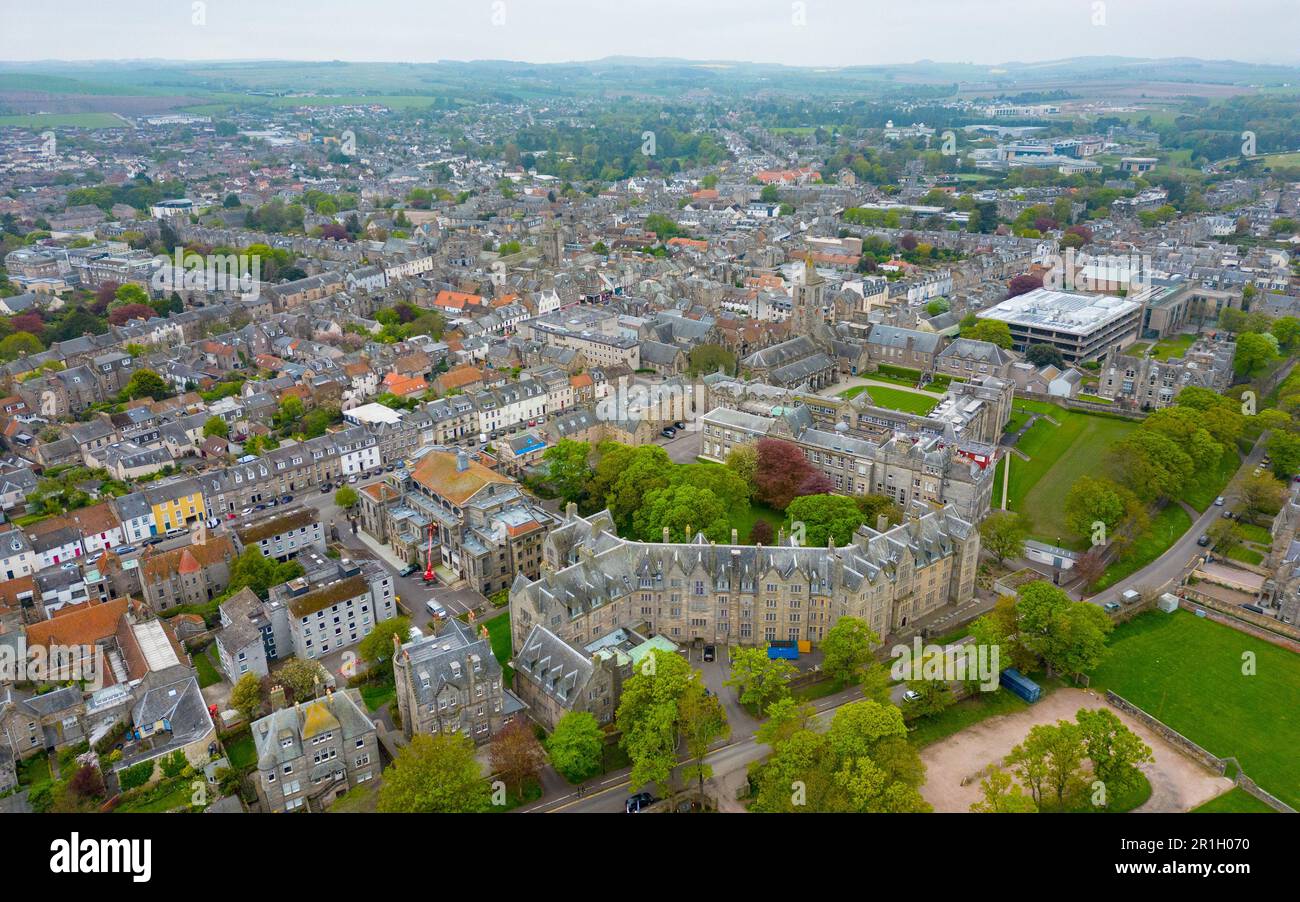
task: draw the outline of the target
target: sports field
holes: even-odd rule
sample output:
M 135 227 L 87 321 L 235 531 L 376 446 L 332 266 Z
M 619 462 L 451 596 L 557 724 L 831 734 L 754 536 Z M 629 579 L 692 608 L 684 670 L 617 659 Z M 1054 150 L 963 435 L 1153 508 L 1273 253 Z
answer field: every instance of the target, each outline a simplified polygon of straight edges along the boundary
M 887 388 L 879 385 L 869 385 L 864 388 L 877 406 L 922 415 L 929 413 L 937 404 L 939 396 L 923 394 L 913 391 Z
M 1110 654 L 1091 675 L 1093 690 L 1112 690 L 1218 757 L 1236 757 L 1245 773 L 1262 787 L 1294 807 L 1300 807 L 1300 767 L 1296 767 L 1296 749 L 1300 747 L 1300 710 L 1294 702 L 1300 683 L 1300 655 L 1182 610 L 1171 615 L 1158 612 L 1147 613 L 1116 627 L 1109 641 Z
M 1057 426 L 1042 417 L 1021 437 L 1016 447 L 1030 457 L 1029 462 L 1012 454 L 1008 508 L 1029 518 L 1033 538 L 1079 550 L 1086 547 L 1086 539 L 1073 534 L 1064 523 L 1064 500 L 1075 481 L 1082 475 L 1097 475 L 1108 448 L 1137 427 L 1136 422 L 1063 409 L 1047 403 L 1016 400 L 1015 411 L 1043 413 L 1057 421 Z M 995 506 L 1000 504 L 1004 468 L 1000 466 L 994 492 Z

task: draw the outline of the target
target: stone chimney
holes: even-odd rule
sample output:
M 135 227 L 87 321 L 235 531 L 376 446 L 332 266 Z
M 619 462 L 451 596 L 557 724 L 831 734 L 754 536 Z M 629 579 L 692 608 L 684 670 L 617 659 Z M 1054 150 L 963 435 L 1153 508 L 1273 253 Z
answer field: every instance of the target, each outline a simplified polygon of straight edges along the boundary
M 670 542 L 670 528 L 666 526 L 662 528 L 662 542 L 666 544 Z
M 574 520 L 577 517 L 578 509 L 576 502 L 571 501 L 566 505 L 565 512 L 565 518 L 566 522 Z
M 456 466 L 457 472 L 463 472 L 468 469 L 469 461 L 468 456 L 465 450 L 461 449 L 457 451 L 456 458 Z
M 269 691 L 269 698 L 272 712 L 283 709 L 286 705 L 285 692 L 283 686 L 277 684 L 272 686 Z
M 877 516 L 876 529 L 879 532 L 886 532 L 889 528 L 889 520 L 888 516 L 884 514 L 881 514 Z
M 738 529 L 732 527 L 731 532 L 731 544 L 735 545 L 739 544 L 738 539 L 739 535 L 738 533 Z

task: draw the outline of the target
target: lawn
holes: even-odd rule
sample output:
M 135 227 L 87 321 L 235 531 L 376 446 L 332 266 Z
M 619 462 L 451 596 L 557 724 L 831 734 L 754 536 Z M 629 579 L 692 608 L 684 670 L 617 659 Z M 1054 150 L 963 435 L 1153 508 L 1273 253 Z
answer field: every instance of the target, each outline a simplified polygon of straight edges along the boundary
M 1300 685 L 1300 655 L 1182 610 L 1173 614 L 1147 613 L 1117 627 L 1109 640 L 1110 655 L 1091 675 L 1093 690 L 1110 689 L 1217 756 L 1234 756 L 1251 779 L 1292 806 L 1300 806 L 1300 772 L 1295 765 L 1295 749 L 1300 746 L 1300 711 L 1295 704 L 1296 687 Z M 1253 672 L 1244 674 L 1243 653 L 1252 652 Z
M 938 396 L 922 394 L 914 391 L 906 391 L 873 385 L 866 388 L 875 405 L 891 409 L 922 415 L 928 414 L 937 404 Z
M 1130 575 L 1158 558 L 1176 542 L 1192 525 L 1192 517 L 1179 504 L 1170 504 L 1151 517 L 1149 528 L 1134 543 L 1133 552 L 1125 559 L 1116 561 L 1109 565 L 1103 575 L 1093 587 L 1093 591 L 1099 591 Z
M 250 731 L 245 730 L 233 736 L 223 740 L 225 751 L 232 767 L 239 770 L 252 768 L 256 763 L 256 748 Z
M 366 683 L 360 687 L 360 693 L 369 711 L 376 711 L 386 706 L 396 698 L 395 684 L 389 682 L 381 683 Z
M 1222 492 L 1240 465 L 1240 459 L 1235 447 L 1226 447 L 1217 467 L 1200 474 L 1188 484 L 1180 496 L 1180 500 L 1184 501 L 1203 513 Z
M 52 782 L 48 757 L 44 754 L 40 753 L 22 760 L 17 766 L 18 781 L 21 786 L 35 788 Z
M 743 511 L 737 510 L 731 517 L 731 526 L 737 530 L 740 543 L 746 543 L 756 522 L 760 520 L 766 521 L 772 526 L 774 536 L 784 523 L 784 514 L 760 502 L 751 502 Z
M 1277 813 L 1271 807 L 1239 787 L 1235 787 L 1227 792 L 1193 809 L 1190 813 Z
M 1160 340 L 1152 347 L 1151 357 L 1161 360 L 1166 360 L 1176 357 L 1181 357 L 1195 341 L 1197 337 L 1195 334 L 1180 334 L 1169 338 Z
M 508 687 L 512 685 L 513 669 L 508 663 L 512 656 L 510 621 L 510 612 L 506 611 L 482 623 L 488 630 L 492 651 L 503 669 L 503 685 Z
M 204 688 L 222 682 L 222 676 L 211 654 L 215 649 L 215 643 L 211 643 L 201 651 L 192 656 L 193 663 L 198 676 L 200 688 Z
M 1230 559 L 1252 565 L 1258 565 L 1262 563 L 1264 555 L 1255 550 L 1245 546 L 1236 546 L 1228 551 L 1226 555 Z
M 1086 547 L 1086 540 L 1073 534 L 1064 521 L 1065 497 L 1079 476 L 1095 473 L 1108 448 L 1137 427 L 1136 422 L 1063 409 L 1047 403 L 1017 400 L 1015 408 L 1046 414 L 1059 422 L 1059 427 L 1040 417 L 1021 437 L 1016 447 L 1031 458 L 1028 462 L 1012 454 L 1008 508 L 1029 518 L 1032 537 L 1046 542 L 1080 550 Z M 993 497 L 1000 500 L 1003 470 L 1000 466 Z

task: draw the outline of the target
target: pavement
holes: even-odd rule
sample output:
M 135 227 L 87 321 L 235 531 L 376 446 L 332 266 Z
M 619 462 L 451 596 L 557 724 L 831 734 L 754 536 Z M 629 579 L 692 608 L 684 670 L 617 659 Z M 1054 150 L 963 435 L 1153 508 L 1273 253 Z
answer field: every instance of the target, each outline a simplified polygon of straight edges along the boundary
M 688 428 L 699 424 L 689 422 L 687 429 L 678 432 L 674 439 L 667 439 L 660 435 L 656 437 L 656 443 L 664 447 L 672 461 L 679 464 L 695 463 L 701 452 L 703 432 L 698 429 Z

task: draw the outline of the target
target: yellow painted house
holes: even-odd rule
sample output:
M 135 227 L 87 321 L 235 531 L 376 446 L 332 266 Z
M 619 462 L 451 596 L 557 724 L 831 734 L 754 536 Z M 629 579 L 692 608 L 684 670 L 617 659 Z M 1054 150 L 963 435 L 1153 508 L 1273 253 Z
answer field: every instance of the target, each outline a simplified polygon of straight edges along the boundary
M 189 524 L 206 518 L 206 511 L 202 489 L 197 480 L 186 479 L 167 484 L 150 486 L 143 491 L 151 507 L 154 519 L 161 534 L 171 529 L 184 528 Z

